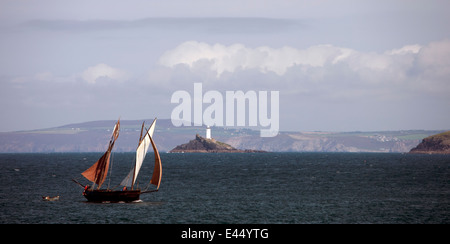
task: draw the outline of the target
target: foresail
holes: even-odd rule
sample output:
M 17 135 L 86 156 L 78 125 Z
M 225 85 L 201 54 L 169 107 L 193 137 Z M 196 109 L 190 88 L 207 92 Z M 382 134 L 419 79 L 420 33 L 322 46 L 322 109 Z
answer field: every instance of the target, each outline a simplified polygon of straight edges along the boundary
M 101 158 L 89 168 L 81 174 L 85 177 L 85 178 L 94 183 L 98 185 L 98 188 L 100 188 L 106 178 L 108 172 L 110 161 L 111 152 L 116 141 L 119 135 L 120 127 L 120 118 L 117 123 L 115 125 L 111 137 L 107 151 L 103 154 Z
M 93 165 L 88 169 L 82 173 L 83 176 L 90 181 L 96 184 L 97 184 L 99 188 L 103 183 L 107 175 L 110 161 L 110 157 L 111 153 L 108 149 L 108 151 L 104 153 L 100 159 Z
M 134 184 L 139 173 L 141 167 L 144 160 L 149 147 L 151 144 L 151 138 L 149 137 L 152 137 L 154 132 L 156 119 L 155 119 L 149 129 L 147 130 L 146 131 L 145 135 L 141 140 L 137 148 L 136 153 L 136 158 L 135 167 L 131 169 L 129 173 L 121 183 L 122 186 L 132 187 Z M 142 131 L 144 128 L 144 126 L 142 126 L 141 130 L 141 134 L 142 136 Z

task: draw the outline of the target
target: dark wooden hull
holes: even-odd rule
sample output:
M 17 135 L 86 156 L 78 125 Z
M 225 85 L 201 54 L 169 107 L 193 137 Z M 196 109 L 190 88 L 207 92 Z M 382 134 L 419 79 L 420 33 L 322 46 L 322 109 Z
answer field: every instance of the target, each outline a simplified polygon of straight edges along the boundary
M 140 190 L 126 190 L 122 191 L 100 190 L 87 190 L 83 192 L 83 194 L 89 202 L 130 202 L 134 201 L 139 200 L 139 199 L 141 192 Z

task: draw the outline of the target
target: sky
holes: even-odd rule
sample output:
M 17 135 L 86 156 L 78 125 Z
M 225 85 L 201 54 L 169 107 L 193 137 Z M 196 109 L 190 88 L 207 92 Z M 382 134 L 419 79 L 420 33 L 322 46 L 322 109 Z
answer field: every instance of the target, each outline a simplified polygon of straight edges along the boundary
M 193 95 L 195 83 L 202 83 L 203 92 L 217 91 L 224 95 L 228 91 L 279 91 L 279 126 L 281 131 L 368 131 L 421 129 L 432 130 L 450 129 L 450 1 L 446 0 L 332 0 L 300 1 L 284 0 L 240 1 L 200 0 L 133 0 L 127 1 L 111 0 L 87 1 L 43 0 L 39 1 L 11 0 L 0 0 L 0 132 L 28 130 L 53 127 L 73 123 L 98 120 L 168 118 L 177 104 L 171 103 L 173 93 L 181 89 Z

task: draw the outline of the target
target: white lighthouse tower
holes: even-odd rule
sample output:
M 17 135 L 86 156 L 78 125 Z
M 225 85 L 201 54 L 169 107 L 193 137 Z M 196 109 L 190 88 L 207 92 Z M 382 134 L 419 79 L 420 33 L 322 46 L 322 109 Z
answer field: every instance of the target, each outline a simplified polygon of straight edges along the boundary
M 208 126 L 207 125 L 206 132 L 206 139 L 211 139 L 211 128 Z

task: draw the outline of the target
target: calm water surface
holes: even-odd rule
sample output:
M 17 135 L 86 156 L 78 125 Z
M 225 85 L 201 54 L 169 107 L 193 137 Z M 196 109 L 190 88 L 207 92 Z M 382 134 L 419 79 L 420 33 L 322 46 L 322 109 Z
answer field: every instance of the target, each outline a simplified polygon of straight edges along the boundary
M 55 153 L 51 154 L 0 154 L 0 223 L 197 223 L 231 223 L 236 224 L 267 223 L 271 224 L 282 223 L 450 223 L 450 156 L 436 155 L 383 154 L 363 153 L 281 153 L 235 154 L 161 154 L 163 165 L 163 176 L 159 192 L 141 195 L 142 202 L 132 203 L 87 203 L 82 194 L 82 188 L 71 181 L 74 177 L 84 184 L 88 183 L 80 174 L 100 157 L 101 153 Z M 134 153 L 114 153 L 111 182 L 106 179 L 105 183 L 115 187 L 127 174 L 134 159 Z M 153 155 L 148 155 L 138 179 L 142 187 L 147 185 L 151 175 Z M 60 196 L 60 201 L 44 202 L 40 196 Z

